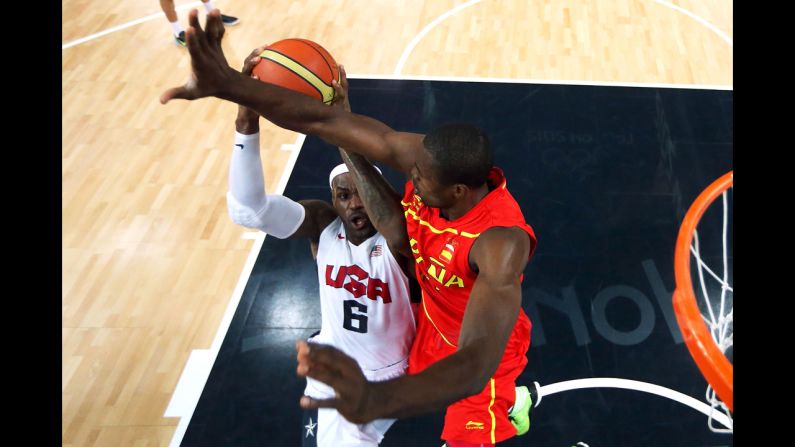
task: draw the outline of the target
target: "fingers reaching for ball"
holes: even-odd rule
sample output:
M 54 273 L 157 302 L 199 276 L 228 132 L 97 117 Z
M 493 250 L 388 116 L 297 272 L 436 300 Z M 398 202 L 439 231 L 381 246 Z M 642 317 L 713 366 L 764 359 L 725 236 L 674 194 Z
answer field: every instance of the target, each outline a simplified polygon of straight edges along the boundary
M 253 69 L 256 64 L 261 60 L 261 56 L 260 56 L 267 47 L 268 46 L 263 45 L 255 49 L 245 58 L 243 67 L 241 71 L 244 75 L 250 76 L 256 78 L 258 77 L 252 74 Z

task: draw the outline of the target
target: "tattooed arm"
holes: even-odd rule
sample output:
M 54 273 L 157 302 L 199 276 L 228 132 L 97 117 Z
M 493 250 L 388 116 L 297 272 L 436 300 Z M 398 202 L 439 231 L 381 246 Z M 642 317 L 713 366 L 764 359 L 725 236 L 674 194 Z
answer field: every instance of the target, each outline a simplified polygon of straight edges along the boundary
M 390 250 L 407 273 L 413 273 L 413 268 L 407 268 L 406 261 L 413 260 L 409 244 L 404 213 L 400 201 L 401 197 L 364 156 L 347 151 L 340 146 L 339 151 L 343 161 L 347 166 L 352 176 L 361 200 L 373 225 L 386 239 Z M 335 99 L 333 104 L 350 112 L 350 105 L 348 97 L 348 83 L 344 68 L 340 66 L 340 82 L 335 85 Z

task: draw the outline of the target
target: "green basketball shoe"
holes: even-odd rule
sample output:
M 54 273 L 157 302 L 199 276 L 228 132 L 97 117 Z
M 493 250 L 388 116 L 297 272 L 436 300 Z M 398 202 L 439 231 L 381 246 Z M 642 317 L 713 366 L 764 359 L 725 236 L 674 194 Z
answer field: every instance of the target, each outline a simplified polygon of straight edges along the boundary
M 527 386 L 516 387 L 516 398 L 513 406 L 509 412 L 509 418 L 517 431 L 517 437 L 526 434 L 529 430 L 531 419 L 531 415 L 532 409 L 540 402 L 538 391 L 539 386 L 538 382 L 534 382 L 528 390 Z

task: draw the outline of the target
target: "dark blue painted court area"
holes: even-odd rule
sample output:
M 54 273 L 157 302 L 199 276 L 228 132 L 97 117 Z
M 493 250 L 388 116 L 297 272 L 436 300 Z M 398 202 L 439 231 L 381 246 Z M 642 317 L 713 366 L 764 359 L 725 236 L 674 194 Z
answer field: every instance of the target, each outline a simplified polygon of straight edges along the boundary
M 673 252 L 680 221 L 693 199 L 712 181 L 732 168 L 732 92 L 678 89 L 411 81 L 351 80 L 351 100 L 354 111 L 380 119 L 397 130 L 423 132 L 436 125 L 457 121 L 474 123 L 485 129 L 496 151 L 496 164 L 505 170 L 509 187 L 538 236 L 538 250 L 524 273 L 523 306 L 533 323 L 529 363 L 519 382 L 539 381 L 543 385 L 581 378 L 614 377 L 648 382 L 669 388 L 703 401 L 706 384 L 684 345 L 670 304 L 674 287 Z M 305 383 L 295 375 L 295 340 L 313 334 L 320 324 L 315 267 L 307 241 L 284 241 L 267 237 L 183 442 L 182 446 L 299 446 L 305 436 L 298 401 Z M 640 446 L 651 447 L 732 445 L 731 436 L 710 433 L 705 416 L 673 400 L 635 391 L 603 388 L 564 392 L 545 397 L 535 412 L 529 434 L 501 444 L 508 446 L 567 447 L 581 440 L 593 447 Z M 307 138 L 285 192 L 287 197 L 329 199 L 328 172 L 340 161 L 334 148 L 315 138 Z M 440 446 L 442 413 L 399 421 L 387 434 L 382 446 Z M 387 168 L 384 173 L 402 191 L 403 177 Z

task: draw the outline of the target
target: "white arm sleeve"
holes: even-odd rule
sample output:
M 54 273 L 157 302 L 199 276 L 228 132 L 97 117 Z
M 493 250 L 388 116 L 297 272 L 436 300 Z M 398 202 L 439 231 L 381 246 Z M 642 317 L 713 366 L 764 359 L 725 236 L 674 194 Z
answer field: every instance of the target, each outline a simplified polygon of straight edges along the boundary
M 251 228 L 259 229 L 275 237 L 282 239 L 289 237 L 300 227 L 305 217 L 305 210 L 302 205 L 281 195 L 266 195 L 259 149 L 259 134 L 245 135 L 235 132 L 235 143 L 230 164 L 229 181 L 229 190 L 227 194 L 227 204 L 230 217 L 236 224 Z

